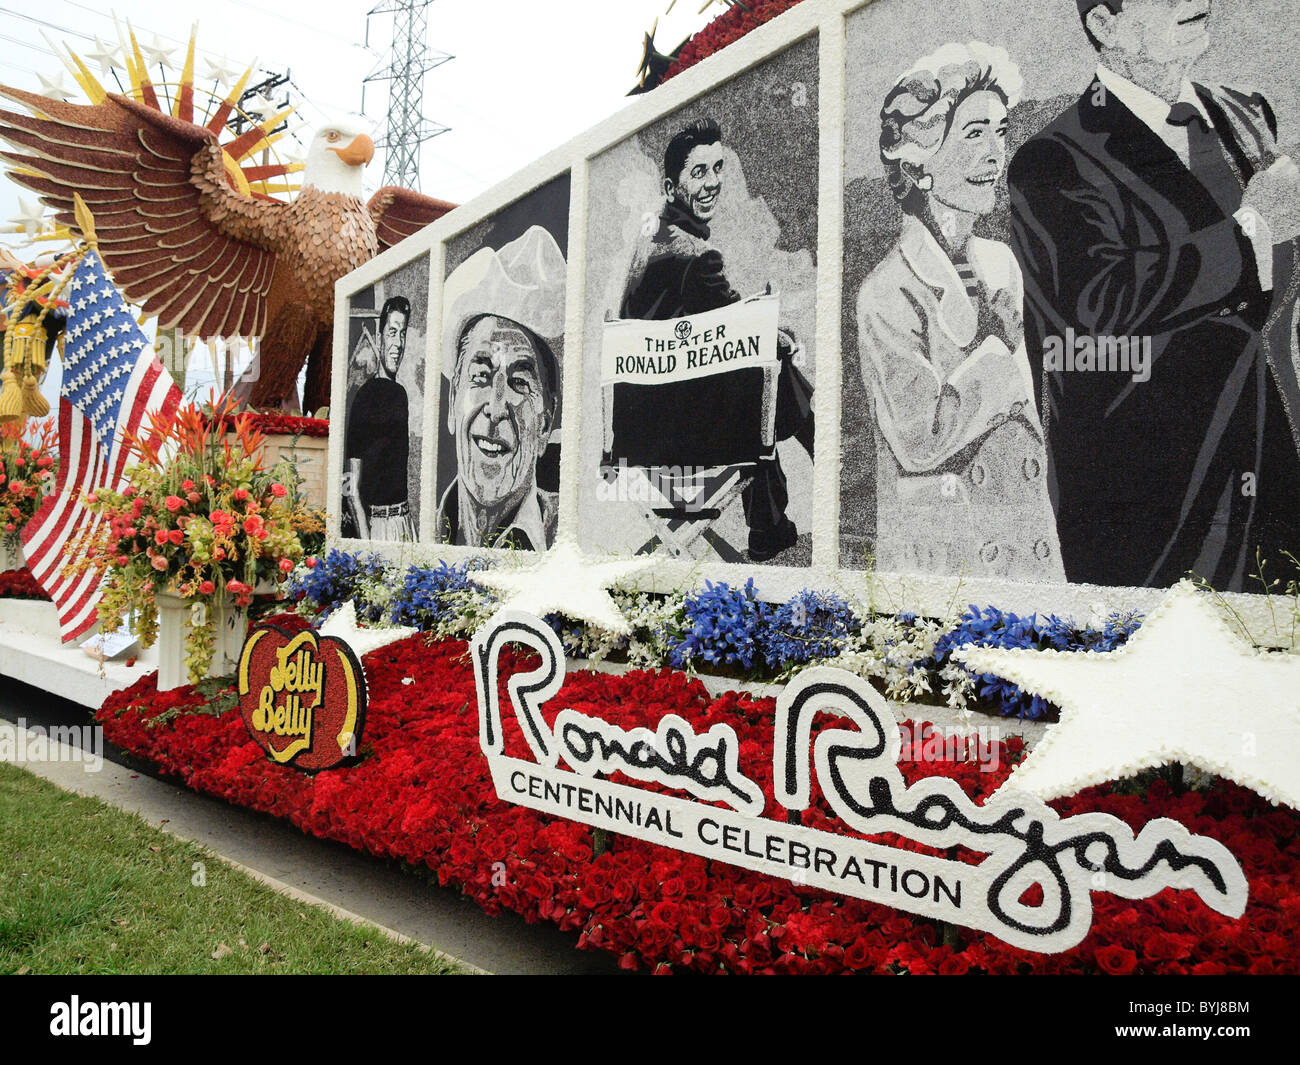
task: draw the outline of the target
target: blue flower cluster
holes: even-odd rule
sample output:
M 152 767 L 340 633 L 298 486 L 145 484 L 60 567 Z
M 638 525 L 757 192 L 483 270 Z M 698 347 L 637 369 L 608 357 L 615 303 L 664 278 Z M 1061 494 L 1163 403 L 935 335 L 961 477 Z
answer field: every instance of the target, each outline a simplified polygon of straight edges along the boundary
M 769 665 L 776 669 L 834 657 L 840 654 L 847 640 L 861 625 L 847 599 L 835 594 L 804 589 L 786 603 L 770 611 L 766 625 L 760 629 L 758 637 L 759 646 Z
M 770 616 L 772 606 L 758 599 L 752 577 L 743 589 L 735 589 L 723 582 L 713 583 L 706 580 L 704 589 L 687 594 L 683 603 L 681 625 L 670 647 L 670 663 L 679 669 L 689 662 L 717 665 L 737 665 L 750 670 L 763 656 L 760 641 Z
M 333 548 L 314 567 L 297 576 L 289 583 L 288 594 L 295 602 L 305 599 L 311 602 L 322 616 L 327 615 L 346 601 L 356 602 L 357 617 L 373 621 L 380 617 L 380 608 L 366 602 L 360 593 L 363 580 L 381 578 L 385 571 L 384 560 L 372 554 L 349 553 Z
M 784 604 L 774 605 L 758 599 L 752 578 L 742 588 L 706 581 L 703 589 L 686 594 L 682 601 L 677 622 L 668 629 L 669 664 L 680 669 L 688 664 L 782 671 L 797 665 L 835 658 L 863 623 L 846 598 L 832 593 L 804 589 Z M 468 573 L 493 565 L 489 558 L 409 568 L 387 607 L 365 601 L 363 583 L 385 576 L 384 562 L 378 556 L 346 553 L 334 548 L 315 568 L 297 577 L 289 587 L 292 598 L 308 600 L 323 615 L 349 600 L 356 602 L 359 618 L 376 622 L 386 608 L 391 622 L 427 630 L 453 620 L 466 595 L 490 595 L 469 580 Z M 1071 620 L 1048 614 L 1024 616 L 972 604 L 956 626 L 938 639 L 932 656 L 909 667 L 936 673 L 948 663 L 953 648 L 972 644 L 987 647 L 1109 651 L 1123 644 L 1141 623 L 1140 617 L 1112 614 L 1102 629 L 1076 628 Z M 976 677 L 978 695 L 995 704 L 1003 715 L 1037 719 L 1047 711 L 1047 703 L 1003 679 L 987 674 Z M 580 622 L 553 613 L 546 619 L 556 632 L 580 646 L 585 632 Z M 900 613 L 897 618 L 905 625 L 916 623 L 916 614 Z
M 934 649 L 935 669 L 943 668 L 954 648 L 970 645 L 999 648 L 1052 649 L 1062 651 L 1094 650 L 1109 651 L 1123 644 L 1141 624 L 1141 619 L 1131 615 L 1111 614 L 1102 630 L 1076 628 L 1072 621 L 1053 615 L 1030 614 L 1027 618 L 992 607 L 979 608 L 972 603 L 956 627 L 939 638 Z M 977 690 L 980 696 L 997 704 L 1002 715 L 1036 719 L 1046 712 L 1048 705 L 1040 696 L 1028 696 L 1017 686 L 1001 678 L 986 673 L 976 676 Z
M 469 572 L 487 569 L 492 565 L 491 560 L 476 558 L 454 564 L 441 561 L 435 567 L 411 566 L 406 572 L 402 588 L 394 593 L 390 606 L 390 618 L 393 623 L 427 630 L 448 620 L 457 607 L 452 596 L 456 593 L 490 594 L 468 579 Z

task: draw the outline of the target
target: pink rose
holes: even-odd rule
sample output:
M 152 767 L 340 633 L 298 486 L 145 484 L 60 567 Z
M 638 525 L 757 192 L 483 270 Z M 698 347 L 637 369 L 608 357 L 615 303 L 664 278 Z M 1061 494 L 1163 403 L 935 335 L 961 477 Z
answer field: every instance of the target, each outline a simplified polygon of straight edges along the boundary
M 287 489 L 283 484 L 277 483 L 273 483 L 271 486 L 272 495 L 278 498 L 284 498 L 287 494 Z
M 176 512 L 183 507 L 185 502 L 181 497 L 174 495 L 168 495 L 165 500 L 165 505 L 168 510 L 172 512 Z
M 168 562 L 163 556 L 155 556 L 152 560 L 152 565 L 156 570 L 165 571 L 168 567 Z

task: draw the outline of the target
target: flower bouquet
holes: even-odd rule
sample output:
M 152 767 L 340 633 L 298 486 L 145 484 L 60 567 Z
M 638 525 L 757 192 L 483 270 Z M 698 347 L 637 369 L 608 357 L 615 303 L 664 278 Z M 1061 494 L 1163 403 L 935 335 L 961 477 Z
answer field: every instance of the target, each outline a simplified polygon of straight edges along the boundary
M 212 664 L 218 620 L 229 608 L 248 608 L 256 588 L 285 580 L 298 561 L 324 537 L 324 514 L 301 505 L 296 472 L 286 464 L 268 469 L 263 462 L 264 439 L 247 416 L 231 417 L 231 402 L 225 401 L 214 422 L 234 421 L 233 439 L 213 431 L 213 420 L 191 404 L 169 418 L 151 416 L 148 431 L 126 441 L 136 461 L 126 471 L 126 484 L 121 491 L 99 491 L 87 497 L 87 506 L 104 517 L 84 548 L 85 565 L 106 567 L 107 581 L 97 610 L 105 631 L 114 631 L 129 612 L 136 611 L 135 629 L 143 647 L 150 647 L 158 638 L 158 595 L 166 593 L 190 604 L 191 623 L 185 637 L 185 664 L 192 683 L 205 678 Z
M 56 462 L 53 446 L 55 431 L 52 419 L 46 419 L 24 429 L 22 421 L 0 422 L 0 556 L 17 554 L 19 548 L 18 535 L 23 526 L 30 520 L 54 485 Z M 11 568 L 0 564 L 0 570 Z

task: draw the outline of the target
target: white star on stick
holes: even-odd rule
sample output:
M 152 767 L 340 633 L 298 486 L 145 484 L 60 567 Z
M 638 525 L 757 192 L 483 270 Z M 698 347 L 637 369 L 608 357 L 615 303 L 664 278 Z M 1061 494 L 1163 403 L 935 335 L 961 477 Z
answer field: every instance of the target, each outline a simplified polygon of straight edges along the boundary
M 240 68 L 233 66 L 225 55 L 216 60 L 209 57 L 204 57 L 208 70 L 208 76 L 213 78 L 222 86 L 233 85 L 242 72 Z
M 95 50 L 86 52 L 86 58 L 98 63 L 103 74 L 107 76 L 111 73 L 114 67 L 121 65 L 119 59 L 119 46 L 111 44 L 106 44 L 96 34 L 95 39 Z
M 606 589 L 652 566 L 650 559 L 591 559 L 584 556 L 575 544 L 560 541 L 536 562 L 510 569 L 471 571 L 468 575 L 471 580 L 503 595 L 497 612 L 509 609 L 520 610 L 541 617 L 551 613 L 560 613 L 574 619 L 585 621 L 616 634 L 627 634 L 631 627 Z
M 1061 719 L 1002 786 L 1005 790 L 1024 790 L 1045 800 L 1073 794 L 1084 788 L 1175 761 L 1190 764 L 1251 789 L 1270 801 L 1300 808 L 1300 655 L 1257 651 L 1229 629 L 1205 596 L 1186 581 L 1177 584 L 1122 648 L 1109 652 L 1072 652 L 960 648 L 952 656 L 976 672 L 997 674 L 1061 707 Z
M 337 638 L 348 644 L 359 658 L 374 650 L 412 635 L 419 631 L 415 628 L 398 626 L 365 628 L 358 626 L 354 602 L 350 600 L 333 612 L 320 627 L 318 634 Z
M 64 101 L 72 99 L 75 95 L 64 83 L 62 71 L 58 71 L 53 78 L 40 73 L 37 74 L 40 85 L 39 95 L 53 100 Z
M 239 105 L 241 110 L 247 115 L 263 120 L 269 115 L 275 113 L 278 109 L 278 105 L 259 92 L 252 95 L 244 102 Z
M 158 34 L 154 32 L 152 44 L 139 43 L 140 52 L 145 56 L 148 63 L 161 65 L 167 67 L 171 65 L 176 48 L 167 46 L 163 43 Z

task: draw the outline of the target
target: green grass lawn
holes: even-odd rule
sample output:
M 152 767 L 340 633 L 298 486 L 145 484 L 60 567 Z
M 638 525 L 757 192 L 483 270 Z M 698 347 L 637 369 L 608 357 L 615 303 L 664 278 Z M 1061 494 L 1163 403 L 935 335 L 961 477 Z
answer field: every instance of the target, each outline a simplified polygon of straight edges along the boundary
M 74 796 L 13 765 L 0 763 L 0 973 L 192 974 L 323 973 L 444 974 L 460 970 L 417 946 L 403 945 L 378 932 L 337 918 L 324 910 L 281 895 L 195 845 L 181 841 L 95 799 Z

